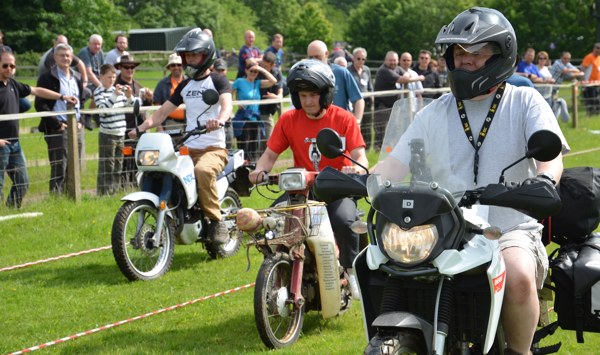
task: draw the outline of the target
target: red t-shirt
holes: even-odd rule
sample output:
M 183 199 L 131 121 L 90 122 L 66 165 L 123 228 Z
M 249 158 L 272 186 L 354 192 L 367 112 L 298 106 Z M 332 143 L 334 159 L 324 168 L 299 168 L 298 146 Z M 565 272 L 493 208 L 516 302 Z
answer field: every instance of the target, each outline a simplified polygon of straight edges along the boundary
M 280 154 L 289 147 L 293 153 L 295 167 L 303 167 L 310 171 L 314 171 L 313 163 L 310 159 L 311 141 L 316 138 L 319 131 L 324 128 L 330 128 L 335 130 L 345 142 L 345 154 L 350 155 L 351 151 L 357 148 L 366 146 L 355 118 L 351 113 L 332 104 L 321 119 L 313 120 L 308 118 L 304 110 L 293 109 L 284 113 L 275 125 L 273 132 L 268 141 L 267 146 L 276 153 Z M 320 171 L 326 166 L 330 166 L 339 170 L 344 166 L 352 165 L 353 163 L 347 159 L 340 157 L 332 160 L 322 156 L 319 166 Z

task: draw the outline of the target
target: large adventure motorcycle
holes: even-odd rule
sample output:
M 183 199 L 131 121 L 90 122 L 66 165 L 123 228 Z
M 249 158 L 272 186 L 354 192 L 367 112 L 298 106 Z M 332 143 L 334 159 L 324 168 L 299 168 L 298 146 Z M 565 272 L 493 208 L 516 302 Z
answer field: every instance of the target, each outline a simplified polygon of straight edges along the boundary
M 447 164 L 448 156 L 434 157 L 429 153 L 453 154 L 447 149 L 440 149 L 429 144 L 448 144 L 444 139 L 429 140 L 413 139 L 406 148 L 411 151 L 410 173 L 402 179 L 383 179 L 378 175 L 370 175 L 365 183 L 363 177 L 342 174 L 332 169 L 324 169 L 316 179 L 315 193 L 325 201 L 351 196 L 368 197 L 372 205 L 365 222 L 356 224 L 356 230 L 368 232 L 370 243 L 358 256 L 354 264 L 360 289 L 367 340 L 366 354 L 504 354 L 505 345 L 500 317 L 505 287 L 505 264 L 499 253 L 497 240 L 502 231 L 487 222 L 488 205 L 509 207 L 539 219 L 555 213 L 560 207 L 560 200 L 554 187 L 543 181 L 526 184 L 504 182 L 504 174 L 510 176 L 510 164 L 499 177 L 499 182 L 470 190 L 454 178 Z M 382 159 L 388 155 L 412 120 L 413 105 L 418 104 L 415 100 L 399 100 L 394 106 L 382 148 Z M 539 131 L 532 135 L 521 160 L 533 158 L 542 161 L 552 160 L 562 149 L 561 140 L 551 131 Z M 316 139 L 321 152 L 328 157 L 341 156 L 341 142 L 335 131 L 323 130 Z M 439 129 L 442 133 L 446 126 L 440 121 Z

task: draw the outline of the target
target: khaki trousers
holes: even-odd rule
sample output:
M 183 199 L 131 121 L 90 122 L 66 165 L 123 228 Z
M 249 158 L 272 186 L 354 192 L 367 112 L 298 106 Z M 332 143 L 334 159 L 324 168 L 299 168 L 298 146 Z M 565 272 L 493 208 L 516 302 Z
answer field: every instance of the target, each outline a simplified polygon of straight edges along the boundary
M 216 177 L 224 168 L 227 162 L 228 151 L 224 148 L 213 147 L 209 147 L 205 149 L 197 149 L 189 148 L 189 152 L 194 164 L 194 169 L 199 198 L 199 204 L 204 212 L 205 216 L 214 221 L 221 219 L 220 207 L 216 182 Z

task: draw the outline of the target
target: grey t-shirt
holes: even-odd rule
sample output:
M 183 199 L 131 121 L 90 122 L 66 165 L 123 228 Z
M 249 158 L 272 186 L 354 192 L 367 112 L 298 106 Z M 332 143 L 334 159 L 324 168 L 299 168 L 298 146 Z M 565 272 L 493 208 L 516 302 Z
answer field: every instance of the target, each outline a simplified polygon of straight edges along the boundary
M 478 183 L 475 187 L 473 170 L 475 151 L 464 131 L 456 105 L 456 100 L 452 94 L 445 94 L 418 113 L 414 121 L 401 138 L 391 154 L 408 167 L 411 157 L 408 143 L 414 138 L 423 138 L 434 178 L 443 186 L 455 191 L 465 190 L 498 182 L 502 170 L 525 155 L 527 148 L 527 139 L 535 132 L 542 129 L 548 129 L 558 134 L 563 143 L 563 153 L 568 152 L 569 148 L 550 107 L 536 89 L 517 87 L 508 84 L 485 139 L 479 151 Z M 509 208 L 490 207 L 489 222 L 505 231 L 517 228 L 538 230 L 542 227 L 530 217 Z M 463 101 L 474 138 L 476 139 L 488 114 L 493 97 L 491 96 L 480 101 L 468 100 Z M 521 162 L 505 172 L 506 181 L 519 182 L 536 175 L 535 161 L 529 159 Z

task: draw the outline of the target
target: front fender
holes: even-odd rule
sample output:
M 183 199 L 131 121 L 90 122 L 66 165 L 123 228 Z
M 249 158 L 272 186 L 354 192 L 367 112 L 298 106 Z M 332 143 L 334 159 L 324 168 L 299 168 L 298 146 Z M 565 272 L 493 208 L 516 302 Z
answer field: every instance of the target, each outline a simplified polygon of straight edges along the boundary
M 147 200 L 153 203 L 156 208 L 159 208 L 159 196 L 155 195 L 155 194 L 143 191 L 138 191 L 129 194 L 125 196 L 120 200 L 125 201 L 136 201 Z
M 431 353 L 432 346 L 431 341 L 433 338 L 433 326 L 425 320 L 413 314 L 405 312 L 388 312 L 380 315 L 373 321 L 372 326 L 376 328 L 405 328 L 418 330 L 422 332 L 428 351 L 428 353 Z

